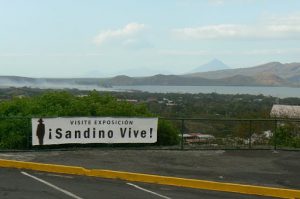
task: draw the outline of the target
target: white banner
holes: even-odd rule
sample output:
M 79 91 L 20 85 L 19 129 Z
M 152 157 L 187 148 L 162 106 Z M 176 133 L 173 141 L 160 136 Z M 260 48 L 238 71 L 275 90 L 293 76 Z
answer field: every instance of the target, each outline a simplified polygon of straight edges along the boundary
M 158 118 L 124 118 L 102 117 L 71 117 L 69 118 L 32 118 L 32 145 L 46 145 L 63 144 L 76 143 L 80 144 L 93 143 L 153 143 L 157 142 L 157 134 Z

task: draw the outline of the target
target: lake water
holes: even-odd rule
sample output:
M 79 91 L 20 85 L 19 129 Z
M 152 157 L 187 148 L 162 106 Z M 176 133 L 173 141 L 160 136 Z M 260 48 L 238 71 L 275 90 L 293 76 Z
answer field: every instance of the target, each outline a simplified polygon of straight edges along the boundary
M 300 98 L 300 88 L 288 87 L 260 87 L 238 86 L 115 86 L 112 88 L 106 88 L 92 85 L 88 86 L 82 85 L 76 85 L 66 84 L 62 85 L 58 84 L 33 85 L 25 85 L 0 85 L 0 88 L 8 88 L 12 86 L 19 87 L 27 86 L 32 88 L 53 89 L 62 89 L 69 88 L 67 89 L 75 88 L 81 90 L 91 90 L 95 89 L 99 91 L 121 91 L 119 92 L 126 91 L 141 91 L 153 93 L 189 93 L 193 94 L 202 93 L 209 93 L 230 94 L 246 94 L 259 95 L 261 94 L 267 96 L 271 96 L 280 98 L 295 97 Z
M 208 93 L 231 94 L 248 94 L 257 95 L 261 94 L 267 96 L 271 96 L 281 98 L 292 97 L 296 97 L 300 98 L 300 88 L 286 87 L 258 87 L 238 86 L 114 86 L 112 90 L 121 91 L 130 91 L 135 90 L 148 92 L 153 93 L 190 93 L 194 94 L 199 93 Z

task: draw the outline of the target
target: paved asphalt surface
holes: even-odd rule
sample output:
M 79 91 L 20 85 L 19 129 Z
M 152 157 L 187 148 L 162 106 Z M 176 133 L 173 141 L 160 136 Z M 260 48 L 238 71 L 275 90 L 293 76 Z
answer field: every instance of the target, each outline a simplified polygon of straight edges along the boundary
M 52 199 L 68 199 L 72 198 L 79 199 L 92 199 L 96 198 L 113 199 L 140 199 L 138 198 L 147 199 L 183 199 L 181 198 L 190 199 L 198 198 L 209 199 L 228 198 L 243 199 L 266 198 L 268 197 L 263 197 L 220 192 L 208 191 L 167 186 L 156 185 L 150 184 L 129 182 L 117 180 L 110 180 L 98 178 L 66 175 L 59 175 L 55 174 L 31 171 L 27 171 L 15 169 L 8 169 L 0 168 L 0 199 L 39 199 L 43 198 Z
M 161 150 L 145 150 L 107 149 L 96 148 L 92 149 L 79 149 L 64 151 L 43 151 L 21 152 L 0 152 L 0 158 L 7 159 L 77 166 L 82 166 L 89 169 L 105 169 L 134 172 L 179 177 L 217 181 L 286 188 L 300 189 L 300 152 L 286 151 L 225 151 L 221 150 L 203 151 L 183 151 Z M 214 199 L 219 198 L 260 198 L 262 197 L 221 192 L 217 192 L 151 184 L 126 182 L 119 180 L 111 180 L 89 177 L 57 175 L 32 171 L 22 171 L 15 169 L 8 169 L 0 168 L 0 198 L 7 198 L 11 199 L 18 198 L 74 198 L 78 199 L 95 198 L 122 198 L 126 199 L 145 198 L 163 198 L 167 199 L 196 198 Z M 47 181 L 43 184 L 41 180 Z
M 107 150 L 99 148 L 100 149 L 82 149 L 66 151 L 49 151 L 27 152 L 16 152 L 10 153 L 4 152 L 0 153 L 0 158 L 27 161 L 58 164 L 76 166 L 81 166 L 90 169 L 104 169 L 161 175 L 188 178 L 226 182 L 276 187 L 296 189 L 300 189 L 300 151 L 296 152 L 290 151 L 271 151 L 267 150 L 257 151 L 242 151 L 233 150 L 225 151 L 221 150 L 195 151 L 153 150 Z

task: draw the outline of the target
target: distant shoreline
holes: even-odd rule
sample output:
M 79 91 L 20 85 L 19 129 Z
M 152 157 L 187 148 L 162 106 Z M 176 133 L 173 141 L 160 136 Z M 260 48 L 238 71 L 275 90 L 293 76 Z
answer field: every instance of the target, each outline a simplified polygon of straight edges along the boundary
M 159 86 L 155 85 L 133 86 L 114 86 L 110 88 L 101 87 L 96 85 L 83 86 L 73 85 L 69 84 L 71 85 L 59 87 L 53 87 L 53 85 L 45 86 L 46 85 L 38 86 L 5 86 L 1 85 L 0 89 L 8 89 L 12 88 L 21 89 L 30 89 L 53 90 L 69 90 L 88 91 L 95 90 L 105 92 L 137 92 L 160 93 L 167 93 L 190 94 L 196 94 L 200 93 L 207 94 L 215 93 L 222 94 L 229 94 L 233 95 L 240 94 L 259 95 L 270 96 L 280 98 L 284 98 L 293 97 L 300 98 L 300 87 L 278 87 L 272 86 L 268 87 L 258 86 Z
M 271 86 L 273 87 L 251 86 L 115 86 L 113 87 L 119 91 L 138 91 L 154 93 L 182 93 L 182 94 L 186 93 L 193 94 L 202 93 L 209 94 L 207 93 L 229 94 L 241 94 L 260 95 L 276 97 L 280 98 L 295 97 L 300 98 L 300 87 L 279 87 Z

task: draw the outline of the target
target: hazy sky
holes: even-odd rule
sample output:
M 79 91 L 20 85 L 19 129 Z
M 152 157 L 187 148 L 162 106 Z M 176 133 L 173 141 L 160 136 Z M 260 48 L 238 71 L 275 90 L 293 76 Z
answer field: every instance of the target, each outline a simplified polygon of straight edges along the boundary
M 136 75 L 146 73 L 171 73 L 175 74 L 188 72 L 214 58 L 218 58 L 233 68 L 251 66 L 272 61 L 289 62 L 300 62 L 300 0 L 295 0 L 0 0 L 0 75 L 12 75 L 38 77 L 62 77 L 105 76 L 120 73 Z

